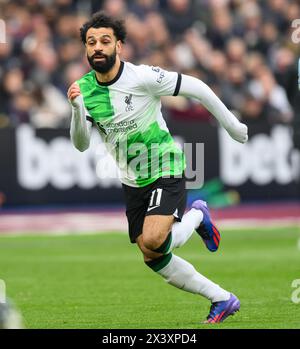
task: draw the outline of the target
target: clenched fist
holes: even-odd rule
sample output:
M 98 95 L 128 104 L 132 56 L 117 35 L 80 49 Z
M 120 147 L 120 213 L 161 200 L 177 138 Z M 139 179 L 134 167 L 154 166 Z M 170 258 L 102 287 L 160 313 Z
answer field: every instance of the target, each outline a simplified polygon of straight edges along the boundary
M 69 88 L 67 93 L 68 99 L 73 107 L 79 107 L 80 105 L 80 98 L 76 98 L 80 96 L 81 96 L 81 92 L 78 84 L 75 81 Z

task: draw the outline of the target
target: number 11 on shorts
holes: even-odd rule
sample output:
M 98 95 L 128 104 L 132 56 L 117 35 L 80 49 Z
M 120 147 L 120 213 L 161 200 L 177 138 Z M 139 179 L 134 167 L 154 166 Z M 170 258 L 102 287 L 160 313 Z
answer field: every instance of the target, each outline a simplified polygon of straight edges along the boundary
M 149 211 L 160 206 L 162 194 L 162 189 L 160 188 L 153 190 L 152 193 L 150 200 L 149 206 L 147 211 Z

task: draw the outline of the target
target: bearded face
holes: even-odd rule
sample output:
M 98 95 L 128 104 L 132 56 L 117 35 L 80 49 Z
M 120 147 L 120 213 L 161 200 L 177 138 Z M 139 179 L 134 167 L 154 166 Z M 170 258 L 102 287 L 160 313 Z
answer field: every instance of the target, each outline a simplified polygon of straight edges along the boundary
M 116 48 L 115 48 L 113 53 L 109 55 L 101 52 L 96 52 L 91 56 L 87 55 L 87 58 L 91 67 L 96 71 L 100 73 L 107 73 L 114 65 L 116 61 L 116 57 L 117 53 L 116 52 Z
M 96 71 L 102 74 L 109 72 L 115 64 L 117 55 L 119 53 L 121 45 L 115 36 L 112 28 L 95 28 L 91 27 L 87 32 L 86 51 L 88 61 L 91 67 Z

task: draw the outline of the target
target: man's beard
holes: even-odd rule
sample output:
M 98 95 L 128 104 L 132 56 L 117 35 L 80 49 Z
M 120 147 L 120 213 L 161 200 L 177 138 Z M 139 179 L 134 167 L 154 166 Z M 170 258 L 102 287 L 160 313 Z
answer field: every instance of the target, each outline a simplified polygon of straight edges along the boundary
M 111 55 L 107 55 L 100 53 L 96 53 L 90 57 L 90 56 L 87 55 L 87 58 L 91 67 L 96 71 L 100 73 L 106 73 L 111 70 L 111 69 L 114 65 L 116 61 L 116 48 L 113 53 Z M 94 61 L 95 56 L 96 57 L 102 57 L 106 58 L 102 61 Z

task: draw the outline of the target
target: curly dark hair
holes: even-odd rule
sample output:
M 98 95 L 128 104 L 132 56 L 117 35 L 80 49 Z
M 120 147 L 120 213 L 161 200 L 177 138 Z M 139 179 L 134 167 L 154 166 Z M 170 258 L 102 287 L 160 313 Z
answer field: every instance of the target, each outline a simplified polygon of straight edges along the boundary
M 112 28 L 117 39 L 124 43 L 126 38 L 126 30 L 124 20 L 114 19 L 102 11 L 100 11 L 93 14 L 91 19 L 85 23 L 83 25 L 80 29 L 80 34 L 83 44 L 86 44 L 86 35 L 87 31 L 91 28 L 98 28 L 103 27 L 108 28 Z

